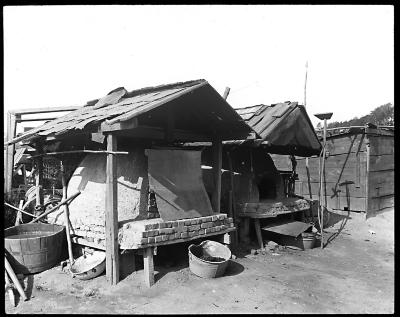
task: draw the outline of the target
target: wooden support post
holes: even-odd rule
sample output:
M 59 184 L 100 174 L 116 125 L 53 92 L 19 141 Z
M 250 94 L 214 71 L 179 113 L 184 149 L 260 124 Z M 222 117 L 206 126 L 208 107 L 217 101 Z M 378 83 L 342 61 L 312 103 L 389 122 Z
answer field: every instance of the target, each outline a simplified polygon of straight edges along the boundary
M 5 275 L 6 291 L 8 293 L 10 301 L 14 308 L 16 306 L 15 297 L 13 290 L 13 286 L 8 276 L 7 271 L 5 271 Z
M 106 172 L 105 214 L 106 248 L 106 273 L 107 279 L 112 286 L 119 282 L 119 256 L 118 233 L 118 211 L 117 198 L 118 200 L 117 191 L 117 176 L 116 155 L 108 153 L 107 155 Z M 117 151 L 117 140 L 115 134 L 107 134 L 107 151 Z
M 241 223 L 240 238 L 241 242 L 248 243 L 250 240 L 249 235 L 250 223 L 250 219 L 247 217 L 241 219 Z
M 15 144 L 13 144 L 6 147 L 5 163 L 4 176 L 5 183 L 4 192 L 7 193 L 11 191 L 12 186 L 12 182 L 14 162 Z M 12 113 L 8 112 L 7 117 L 7 141 L 11 140 L 15 138 L 16 130 L 16 115 Z
M 309 159 L 307 156 L 305 160 L 305 164 L 307 175 L 307 179 L 309 194 L 311 200 L 312 198 L 311 182 L 310 180 L 309 163 Z
M 144 274 L 145 282 L 148 287 L 151 287 L 154 283 L 154 270 L 153 251 L 153 247 L 149 247 L 144 249 L 143 255 L 144 267 Z
M 5 268 L 11 279 L 13 283 L 20 295 L 23 300 L 26 301 L 27 299 L 27 297 L 16 275 L 6 257 L 5 259 Z
M 40 156 L 35 159 L 36 167 L 36 206 L 38 207 L 42 207 L 44 202 L 43 191 L 43 158 Z M 35 146 L 36 148 L 36 154 L 39 155 L 43 153 L 43 145 L 41 141 L 38 141 Z M 35 211 L 35 215 L 38 215 L 45 211 L 40 209 L 37 213 Z
M 214 189 L 212 195 L 212 205 L 214 213 L 220 213 L 221 188 L 221 180 L 222 158 L 222 142 L 221 138 L 217 135 L 215 135 L 212 143 L 213 161 L 213 169 Z
M 235 190 L 234 185 L 234 174 L 232 160 L 229 150 L 225 153 L 227 154 L 228 162 L 230 173 L 230 184 L 229 199 L 229 203 L 230 209 L 228 215 L 228 216 L 233 218 L 233 222 L 236 226 L 237 223 L 236 208 Z M 238 235 L 237 231 L 233 231 L 231 235 L 233 240 L 233 246 L 236 247 L 238 243 Z
M 23 200 L 20 200 L 19 205 L 18 209 L 19 208 L 20 209 L 17 213 L 15 224 L 15 226 L 16 226 L 22 223 L 22 212 L 21 212 L 23 205 Z
M 260 219 L 256 218 L 254 220 L 255 229 L 257 237 L 257 239 L 259 243 L 261 249 L 265 248 L 264 247 L 262 236 L 260 223 Z
M 26 168 L 25 164 L 22 165 L 22 170 L 24 182 L 25 187 L 26 186 L 28 185 L 27 181 L 27 177 Z
M 69 209 L 68 204 L 64 204 L 65 221 L 67 244 L 69 257 L 69 261 L 70 269 L 72 265 L 73 265 L 74 261 L 72 249 L 71 235 L 70 230 L 70 226 Z M 67 198 L 67 185 L 65 175 L 65 170 L 64 166 L 63 161 L 60 162 L 61 166 L 61 178 L 63 190 L 63 198 L 61 199 L 66 200 Z

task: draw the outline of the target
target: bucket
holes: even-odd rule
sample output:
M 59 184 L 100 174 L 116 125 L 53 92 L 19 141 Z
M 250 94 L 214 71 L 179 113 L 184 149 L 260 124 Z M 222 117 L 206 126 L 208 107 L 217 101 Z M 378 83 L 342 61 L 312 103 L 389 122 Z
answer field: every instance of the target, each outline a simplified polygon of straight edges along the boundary
M 302 239 L 303 243 L 303 246 L 304 250 L 307 249 L 311 249 L 314 247 L 316 239 L 315 233 L 307 233 L 305 232 L 301 234 Z
M 231 256 L 231 252 L 228 247 L 220 243 L 213 241 L 207 240 L 202 242 L 198 245 L 193 245 L 193 244 L 188 247 L 189 263 L 189 267 L 192 273 L 200 277 L 205 278 L 214 278 L 219 277 L 223 275 L 229 263 L 229 260 Z
M 66 238 L 65 227 L 57 225 L 40 223 L 33 223 L 31 224 L 23 224 L 9 228 L 4 230 L 4 245 L 7 252 L 7 257 L 16 274 L 20 273 L 25 274 L 29 274 L 41 272 L 51 268 L 60 261 L 63 243 Z

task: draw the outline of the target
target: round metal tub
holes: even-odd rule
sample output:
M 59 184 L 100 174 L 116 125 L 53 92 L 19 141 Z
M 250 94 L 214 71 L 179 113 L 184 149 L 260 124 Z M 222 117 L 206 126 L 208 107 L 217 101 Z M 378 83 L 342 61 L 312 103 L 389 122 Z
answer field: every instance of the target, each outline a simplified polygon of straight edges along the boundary
M 200 277 L 207 278 L 214 278 L 219 277 L 223 275 L 228 265 L 229 261 L 231 257 L 231 252 L 228 247 L 220 243 L 213 241 L 207 240 L 202 242 L 198 245 L 191 244 L 188 249 L 189 261 L 189 267 L 192 273 Z
M 91 279 L 98 276 L 104 272 L 106 267 L 105 252 L 101 251 L 95 251 L 91 254 L 83 255 L 76 260 L 72 266 L 70 270 L 74 277 L 82 280 L 86 280 Z

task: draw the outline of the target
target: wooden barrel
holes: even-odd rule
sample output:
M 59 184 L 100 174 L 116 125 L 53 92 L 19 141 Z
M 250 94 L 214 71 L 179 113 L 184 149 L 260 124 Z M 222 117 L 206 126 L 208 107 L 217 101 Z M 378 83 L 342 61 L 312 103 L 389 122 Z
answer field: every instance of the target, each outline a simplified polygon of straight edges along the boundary
M 31 224 L 23 224 L 6 229 L 4 239 L 7 258 L 16 273 L 28 274 L 41 272 L 52 267 L 60 261 L 63 243 L 66 238 L 65 230 L 65 226 L 39 223 L 33 223 Z

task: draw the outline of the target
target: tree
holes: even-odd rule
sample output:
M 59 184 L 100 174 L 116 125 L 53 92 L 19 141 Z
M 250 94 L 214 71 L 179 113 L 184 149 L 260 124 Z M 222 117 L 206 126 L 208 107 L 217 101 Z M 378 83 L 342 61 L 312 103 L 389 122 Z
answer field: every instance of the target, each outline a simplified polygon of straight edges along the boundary
M 335 121 L 328 124 L 328 128 L 344 127 L 353 126 L 363 126 L 368 123 L 371 123 L 377 125 L 394 125 L 394 107 L 391 103 L 387 103 L 380 106 L 371 111 L 370 114 L 360 117 L 361 118 L 355 117 L 346 121 Z

